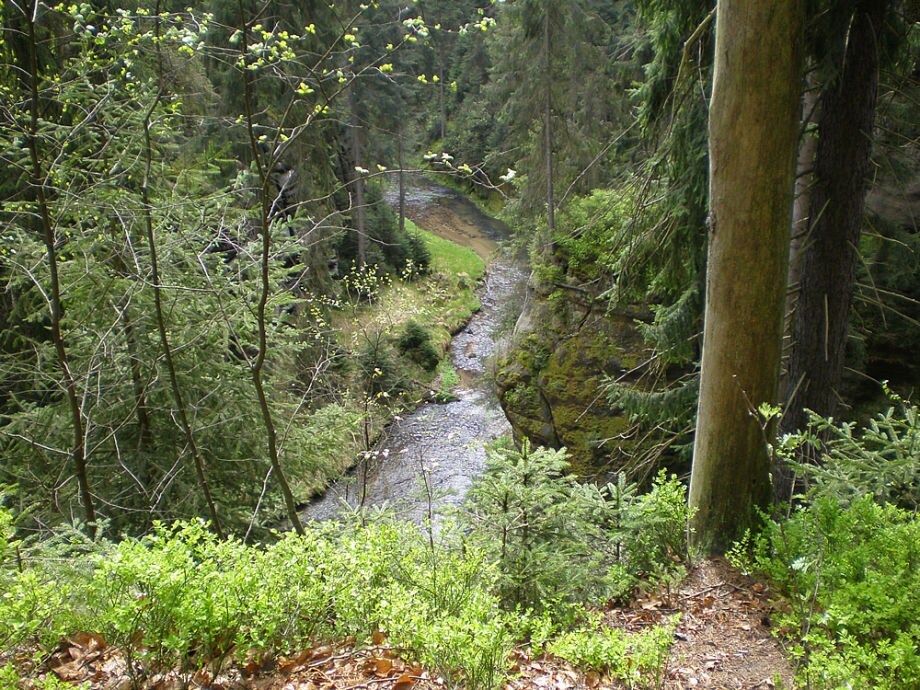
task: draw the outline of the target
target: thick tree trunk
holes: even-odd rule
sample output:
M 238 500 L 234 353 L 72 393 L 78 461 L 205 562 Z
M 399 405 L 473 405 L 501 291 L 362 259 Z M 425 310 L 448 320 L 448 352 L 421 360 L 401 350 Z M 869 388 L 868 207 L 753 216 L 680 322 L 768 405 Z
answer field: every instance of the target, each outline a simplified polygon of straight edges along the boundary
M 846 42 L 843 61 L 838 76 L 822 95 L 818 123 L 818 138 L 810 209 L 811 227 L 801 259 L 799 288 L 792 329 L 792 343 L 786 381 L 786 411 L 783 428 L 792 430 L 803 427 L 807 420 L 805 407 L 825 416 L 834 415 L 843 370 L 850 305 L 853 294 L 869 167 L 878 80 L 879 58 L 877 36 L 887 3 L 874 0 L 863 0 L 857 7 L 847 35 L 838 39 Z
M 753 412 L 762 402 L 775 403 L 777 399 L 800 97 L 803 7 L 799 0 L 777 3 L 760 0 L 720 0 L 717 10 L 714 85 L 710 108 L 710 224 L 704 338 L 697 426 L 689 500 L 694 514 L 692 545 L 706 554 L 723 551 L 752 519 L 754 506 L 765 504 L 770 498 L 769 463 L 766 435 Z

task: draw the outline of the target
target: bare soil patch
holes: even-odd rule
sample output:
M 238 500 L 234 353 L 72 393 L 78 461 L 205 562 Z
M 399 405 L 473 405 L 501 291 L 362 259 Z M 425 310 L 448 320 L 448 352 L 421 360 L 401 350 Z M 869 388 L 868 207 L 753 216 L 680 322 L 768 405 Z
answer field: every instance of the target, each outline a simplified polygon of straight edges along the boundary
M 468 222 L 451 209 L 436 202 L 411 211 L 410 216 L 415 223 L 426 230 L 462 246 L 468 247 L 487 262 L 491 259 L 498 248 L 498 243 L 484 235 L 481 228 L 474 223 Z

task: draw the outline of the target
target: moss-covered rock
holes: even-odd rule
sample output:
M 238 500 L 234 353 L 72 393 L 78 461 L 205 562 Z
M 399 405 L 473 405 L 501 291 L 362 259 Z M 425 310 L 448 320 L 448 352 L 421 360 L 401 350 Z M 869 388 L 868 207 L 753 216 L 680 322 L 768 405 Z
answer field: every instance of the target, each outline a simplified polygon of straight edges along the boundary
M 607 315 L 579 295 L 575 298 L 555 293 L 550 299 L 532 296 L 519 322 L 512 343 L 497 363 L 496 380 L 500 400 L 518 438 L 526 437 L 536 444 L 569 448 L 575 471 L 584 474 L 592 474 L 620 466 L 623 454 L 630 451 L 634 443 L 624 436 L 630 425 L 622 411 L 609 406 L 603 385 L 605 380 L 622 376 L 635 366 L 644 351 L 642 339 L 632 317 Z

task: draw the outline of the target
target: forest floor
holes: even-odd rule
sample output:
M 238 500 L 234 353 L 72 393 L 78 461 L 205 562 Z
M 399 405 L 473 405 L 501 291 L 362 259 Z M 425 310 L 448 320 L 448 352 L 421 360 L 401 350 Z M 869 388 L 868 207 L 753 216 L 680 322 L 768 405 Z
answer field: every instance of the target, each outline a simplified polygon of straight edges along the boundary
M 794 669 L 770 629 L 771 614 L 776 610 L 769 587 L 734 570 L 721 558 L 695 564 L 679 588 L 643 595 L 625 607 L 608 609 L 603 619 L 609 626 L 636 633 L 680 614 L 674 644 L 663 672 L 661 688 L 668 690 L 695 688 L 762 690 L 793 687 Z M 292 656 L 250 656 L 240 663 L 213 663 L 196 672 L 165 671 L 135 684 L 122 651 L 107 646 L 100 636 L 87 633 L 70 637 L 39 667 L 31 668 L 23 656 L 18 669 L 25 677 L 18 686 L 24 690 L 50 687 L 43 682 L 49 676 L 92 690 L 128 690 L 136 686 L 153 690 L 179 690 L 186 688 L 217 690 L 443 690 L 448 681 L 403 658 L 382 633 L 375 633 L 372 646 L 356 646 L 353 638 L 310 648 Z M 600 673 L 580 671 L 564 661 L 547 655 L 535 656 L 521 650 L 513 652 L 512 669 L 503 690 L 545 689 L 552 690 L 619 690 L 628 686 Z M 220 667 L 219 673 L 206 669 Z

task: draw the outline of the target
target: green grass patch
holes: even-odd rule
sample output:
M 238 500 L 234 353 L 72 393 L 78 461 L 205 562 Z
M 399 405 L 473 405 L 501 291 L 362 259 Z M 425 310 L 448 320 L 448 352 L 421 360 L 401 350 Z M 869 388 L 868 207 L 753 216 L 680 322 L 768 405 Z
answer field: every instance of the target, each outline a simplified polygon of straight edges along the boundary
M 471 249 L 440 237 L 433 233 L 418 227 L 412 221 L 406 220 L 407 231 L 411 234 L 418 234 L 423 240 L 431 253 L 431 264 L 432 270 L 455 275 L 460 274 L 465 274 L 475 281 L 480 280 L 484 274 L 486 266 L 484 261 Z

